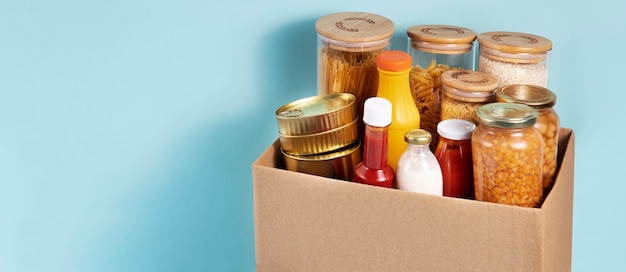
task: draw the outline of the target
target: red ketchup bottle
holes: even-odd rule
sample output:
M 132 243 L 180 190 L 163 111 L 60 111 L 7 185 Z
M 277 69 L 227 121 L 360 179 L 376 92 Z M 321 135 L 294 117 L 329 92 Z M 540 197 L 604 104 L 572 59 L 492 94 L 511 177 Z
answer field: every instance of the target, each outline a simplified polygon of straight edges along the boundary
M 440 139 L 435 152 L 435 156 L 439 162 L 442 171 L 443 181 L 443 195 L 445 196 L 469 199 L 474 199 L 474 191 L 473 170 L 471 144 L 471 136 L 477 125 L 469 121 L 458 119 L 448 119 L 438 123 L 437 129 Z
M 388 127 L 391 123 L 391 111 L 392 105 L 390 101 L 384 98 L 376 97 L 371 97 L 366 100 L 364 104 L 364 109 L 363 120 L 365 124 L 365 129 L 363 159 L 355 168 L 353 180 L 360 183 L 377 186 L 391 188 L 395 188 L 395 175 L 393 169 L 387 164 L 388 148 Z

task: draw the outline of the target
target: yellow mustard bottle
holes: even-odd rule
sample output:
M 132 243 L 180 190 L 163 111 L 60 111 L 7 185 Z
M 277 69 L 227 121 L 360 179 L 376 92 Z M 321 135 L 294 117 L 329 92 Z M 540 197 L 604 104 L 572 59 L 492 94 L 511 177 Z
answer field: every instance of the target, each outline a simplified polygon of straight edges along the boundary
M 411 130 L 420 128 L 420 115 L 412 96 L 410 85 L 409 74 L 412 64 L 411 56 L 405 52 L 397 50 L 390 50 L 379 53 L 376 58 L 376 62 L 379 78 L 377 96 L 388 99 L 392 104 L 392 122 L 388 129 L 388 163 L 395 171 L 400 157 L 406 149 L 407 145 L 404 139 L 405 133 Z

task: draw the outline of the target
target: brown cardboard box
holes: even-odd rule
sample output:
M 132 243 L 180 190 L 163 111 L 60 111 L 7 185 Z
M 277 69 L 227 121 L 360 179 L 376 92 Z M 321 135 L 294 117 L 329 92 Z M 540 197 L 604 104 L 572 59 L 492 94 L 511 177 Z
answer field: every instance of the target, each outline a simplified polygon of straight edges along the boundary
M 256 257 L 257 271 L 508 271 L 571 271 L 574 164 L 574 134 L 570 129 L 562 128 L 560 133 L 559 152 L 560 169 L 553 188 L 540 208 L 526 208 L 447 197 L 441 197 L 365 185 L 284 170 L 278 141 L 274 142 L 253 164 L 253 177 Z

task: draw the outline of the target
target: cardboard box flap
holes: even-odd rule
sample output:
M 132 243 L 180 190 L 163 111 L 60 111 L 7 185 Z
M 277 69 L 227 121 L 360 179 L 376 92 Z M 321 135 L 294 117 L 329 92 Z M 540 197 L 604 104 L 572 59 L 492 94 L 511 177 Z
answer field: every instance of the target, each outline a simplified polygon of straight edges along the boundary
M 558 158 L 559 164 L 558 173 L 553 187 L 543 203 L 542 208 L 546 224 L 545 231 L 546 242 L 545 243 L 545 256 L 546 260 L 551 260 L 545 262 L 545 271 L 570 271 L 571 267 L 573 210 L 574 180 L 575 148 L 575 136 L 573 131 L 566 129 L 561 129 L 560 134 L 559 153 Z

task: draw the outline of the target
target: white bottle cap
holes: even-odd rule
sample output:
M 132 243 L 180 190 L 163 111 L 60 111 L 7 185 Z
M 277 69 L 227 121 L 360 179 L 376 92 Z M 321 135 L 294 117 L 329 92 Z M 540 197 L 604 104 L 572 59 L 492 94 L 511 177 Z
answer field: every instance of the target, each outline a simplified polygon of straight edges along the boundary
M 438 123 L 437 127 L 437 131 L 440 136 L 452 140 L 466 140 L 471 138 L 472 134 L 476 127 L 476 125 L 470 121 L 459 119 L 447 119 L 449 120 L 444 120 Z
M 391 125 L 392 109 L 392 105 L 390 101 L 384 98 L 378 97 L 369 97 L 364 103 L 364 112 L 363 121 L 367 124 L 371 126 L 380 127 L 385 127 Z

